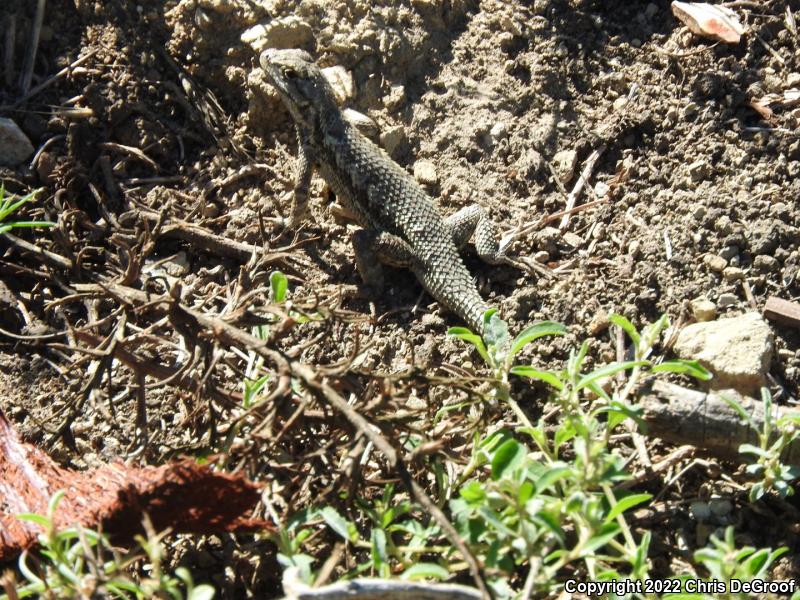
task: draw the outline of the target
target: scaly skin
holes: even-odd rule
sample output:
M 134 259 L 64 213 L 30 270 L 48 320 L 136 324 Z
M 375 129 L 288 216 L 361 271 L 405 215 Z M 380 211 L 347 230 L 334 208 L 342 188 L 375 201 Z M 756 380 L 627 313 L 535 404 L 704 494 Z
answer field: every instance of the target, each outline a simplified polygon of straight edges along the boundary
M 301 50 L 267 50 L 261 55 L 260 62 L 270 81 L 279 93 L 293 118 L 297 129 L 299 152 L 296 185 L 290 225 L 297 225 L 305 214 L 312 171 L 316 167 L 344 207 L 363 229 L 355 234 L 353 240 L 359 272 L 367 285 L 381 287 L 383 280 L 380 263 L 411 269 L 426 290 L 445 307 L 462 318 L 473 331 L 483 332 L 482 314 L 488 309 L 457 251 L 476 232 L 476 248 L 483 259 L 494 264 L 506 261 L 503 251 L 498 248 L 496 228 L 481 207 L 473 206 L 463 209 L 448 219 L 443 218 L 431 199 L 416 181 L 381 149 L 364 136 L 342 114 L 329 84 L 309 55 Z

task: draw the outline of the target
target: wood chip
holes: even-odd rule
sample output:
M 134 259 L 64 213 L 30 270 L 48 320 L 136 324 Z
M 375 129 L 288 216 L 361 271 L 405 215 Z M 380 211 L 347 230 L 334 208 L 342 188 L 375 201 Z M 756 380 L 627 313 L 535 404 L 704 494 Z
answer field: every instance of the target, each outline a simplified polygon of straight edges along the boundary
M 786 300 L 773 296 L 767 299 L 763 312 L 764 317 L 770 320 L 782 323 L 793 327 L 800 328 L 800 303 Z
M 688 27 L 690 31 L 698 35 L 714 39 L 731 44 L 738 44 L 745 30 L 735 13 L 726 7 L 716 6 L 706 3 L 673 1 L 671 5 L 673 14 Z

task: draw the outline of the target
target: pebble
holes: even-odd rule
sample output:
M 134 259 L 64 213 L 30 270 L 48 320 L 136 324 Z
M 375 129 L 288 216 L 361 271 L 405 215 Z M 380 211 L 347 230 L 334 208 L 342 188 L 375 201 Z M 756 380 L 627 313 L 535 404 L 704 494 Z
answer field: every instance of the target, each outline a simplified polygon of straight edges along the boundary
M 738 304 L 739 300 L 735 294 L 729 293 L 723 293 L 718 296 L 717 304 L 719 308 L 724 308 Z
M 508 133 L 506 124 L 502 122 L 496 122 L 492 127 L 489 132 L 489 136 L 494 143 L 496 143 L 507 136 Z
M 576 166 L 577 166 L 577 152 L 572 149 L 559 151 L 553 158 L 554 167 L 563 183 L 567 183 L 573 178 Z
M 711 517 L 712 513 L 708 503 L 701 501 L 696 501 L 691 503 L 689 508 L 692 515 L 695 519 L 702 522 L 707 520 Z
M 723 277 L 726 281 L 738 281 L 744 279 L 744 272 L 741 268 L 730 266 L 724 269 L 722 273 Z
M 787 75 L 786 82 L 788 87 L 796 87 L 800 86 L 800 73 L 791 73 Z
M 267 48 L 286 49 L 303 47 L 313 41 L 313 30 L 309 24 L 294 15 L 275 19 L 265 24 L 258 24 L 244 31 L 240 38 L 242 42 L 251 46 L 255 52 L 260 53 Z
M 705 322 L 712 321 L 716 318 L 717 312 L 716 305 L 710 300 L 706 298 L 696 298 L 689 303 L 694 317 L 697 322 Z
M 725 259 L 719 256 L 711 254 L 704 255 L 703 263 L 712 271 L 717 272 L 721 272 L 727 267 L 727 263 Z
M 733 510 L 733 505 L 731 501 L 727 499 L 719 498 L 715 498 L 710 500 L 709 505 L 710 510 L 715 516 L 719 517 L 723 517 L 729 514 Z
M 4 166 L 15 167 L 28 159 L 34 153 L 34 148 L 29 139 L 12 119 L 6 118 L 0 118 L 0 166 Z
M 550 259 L 550 253 L 545 250 L 538 250 L 533 256 L 533 260 L 538 263 L 542 264 L 546 264 Z
M 399 109 L 406 102 L 406 92 L 404 86 L 400 85 L 392 85 L 388 94 L 383 99 L 383 104 L 389 111 L 393 112 Z
M 770 272 L 778 270 L 780 265 L 779 261 L 772 256 L 768 255 L 759 255 L 755 257 L 753 265 L 756 270 L 762 272 Z
M 692 163 L 688 167 L 689 173 L 693 181 L 697 182 L 708 178 L 709 172 L 710 170 L 707 161 L 699 160 Z
M 415 179 L 422 184 L 431 185 L 435 185 L 438 181 L 438 175 L 434 165 L 432 162 L 425 160 L 417 160 L 413 167 L 413 174 Z

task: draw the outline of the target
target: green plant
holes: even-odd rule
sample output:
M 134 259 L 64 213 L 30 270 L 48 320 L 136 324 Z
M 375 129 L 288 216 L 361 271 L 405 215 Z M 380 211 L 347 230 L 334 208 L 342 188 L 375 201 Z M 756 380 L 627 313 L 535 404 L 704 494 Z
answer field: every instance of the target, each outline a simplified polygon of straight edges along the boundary
M 13 229 L 22 228 L 53 227 L 55 223 L 47 221 L 7 221 L 8 218 L 26 203 L 35 199 L 39 191 L 35 191 L 23 197 L 18 197 L 6 193 L 4 185 L 0 182 L 0 236 Z
M 602 581 L 625 578 L 644 580 L 648 576 L 647 553 L 651 537 L 648 531 L 637 542 L 625 520 L 624 512 L 650 499 L 649 494 L 626 494 L 613 491 L 616 485 L 629 477 L 624 468 L 625 459 L 610 447 L 610 437 L 627 418 L 639 422 L 639 408 L 630 404 L 629 396 L 643 373 L 678 372 L 705 379 L 711 376 L 694 361 L 670 361 L 657 363 L 650 358 L 655 345 L 668 324 L 666 316 L 639 332 L 624 316 L 610 315 L 611 322 L 625 330 L 632 342 L 633 360 L 608 364 L 586 373 L 583 368 L 589 348 L 587 342 L 571 353 L 564 370 L 548 371 L 529 366 L 511 366 L 514 351 L 540 336 L 562 333 L 563 329 L 551 322 L 535 325 L 521 334 L 500 358 L 489 350 L 494 345 L 490 338 L 485 349 L 463 332 L 456 332 L 461 338 L 474 344 L 500 380 L 506 373 L 545 382 L 555 390 L 550 401 L 559 407 L 559 424 L 548 429 L 543 421 L 533 428 L 525 417 L 517 431 L 499 430 L 478 439 L 473 455 L 463 474 L 458 498 L 451 500 L 451 509 L 462 533 L 495 576 L 492 582 L 498 595 L 509 598 L 517 593 L 512 580 L 520 568 L 528 568 L 524 590 L 553 591 L 558 576 L 568 564 L 585 572 L 587 579 Z M 535 443 L 536 452 L 517 439 L 524 435 Z M 479 476 L 467 481 L 467 477 L 488 467 L 488 478 Z M 622 376 L 612 392 L 606 389 L 618 374 Z
M 530 426 L 527 417 L 510 394 L 509 374 L 513 372 L 513 363 L 516 356 L 524 347 L 542 337 L 562 335 L 568 330 L 562 325 L 552 321 L 542 321 L 527 328 L 512 340 L 509 335 L 507 323 L 498 317 L 496 309 L 490 309 L 483 315 L 484 327 L 483 337 L 464 327 L 453 327 L 448 330 L 448 335 L 466 341 L 474 346 L 491 371 L 493 382 L 493 394 L 494 398 L 509 405 L 521 421 Z
M 24 551 L 19 558 L 18 569 L 25 582 L 14 590 L 18 598 L 38 597 L 51 598 L 83 598 L 106 597 L 127 599 L 171 598 L 177 600 L 211 600 L 215 593 L 213 588 L 206 584 L 195 586 L 190 573 L 184 568 L 178 568 L 173 575 L 164 572 L 160 565 L 163 552 L 161 542 L 162 536 L 156 535 L 145 521 L 148 537 L 136 536 L 144 554 L 135 553 L 122 557 L 101 533 L 80 526 L 57 529 L 54 520 L 58 505 L 65 493 L 59 490 L 50 500 L 47 516 L 29 513 L 17 515 L 20 519 L 34 523 L 44 528 L 38 540 L 41 547 L 36 558 L 30 551 Z M 140 568 L 150 575 L 136 580 L 130 575 L 132 566 L 144 558 L 146 563 Z M 9 595 L 0 595 L 0 600 L 9 600 Z
M 749 491 L 749 500 L 754 502 L 773 489 L 782 497 L 792 496 L 794 492 L 791 482 L 800 476 L 800 467 L 783 464 L 780 458 L 784 452 L 800 435 L 800 413 L 793 412 L 775 419 L 773 412 L 772 398 L 768 388 L 762 388 L 761 392 L 764 417 L 763 424 L 760 428 L 738 401 L 723 394 L 723 398 L 757 434 L 759 446 L 747 443 L 739 445 L 739 453 L 752 455 L 756 460 L 745 469 L 747 473 L 760 479 L 752 484 Z
M 750 598 L 751 594 L 743 592 L 741 583 L 767 579 L 769 569 L 778 557 L 788 552 L 788 547 L 782 547 L 775 550 L 767 549 L 758 549 L 748 546 L 741 548 L 736 545 L 733 526 L 728 526 L 725 531 L 724 538 L 720 539 L 716 536 L 711 536 L 709 546 L 694 553 L 695 560 L 703 565 L 708 572 L 711 581 L 725 583 L 725 592 L 712 596 L 719 599 Z M 685 595 L 669 595 L 664 597 L 675 600 L 679 597 L 690 597 Z

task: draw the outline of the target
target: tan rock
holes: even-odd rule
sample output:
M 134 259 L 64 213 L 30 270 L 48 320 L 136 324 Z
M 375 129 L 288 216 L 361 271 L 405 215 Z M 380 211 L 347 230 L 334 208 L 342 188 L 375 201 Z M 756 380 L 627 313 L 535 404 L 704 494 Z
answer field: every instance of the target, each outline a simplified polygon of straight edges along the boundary
M 746 394 L 755 393 L 760 386 L 764 385 L 774 349 L 773 332 L 758 312 L 750 312 L 743 315 L 710 322 L 691 324 L 680 331 L 675 347 L 676 352 L 681 358 L 697 360 L 715 376 L 710 385 L 716 389 L 728 387 L 736 389 Z

